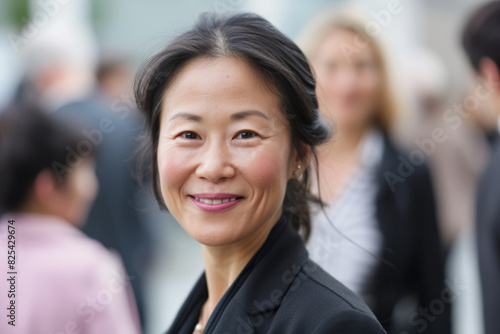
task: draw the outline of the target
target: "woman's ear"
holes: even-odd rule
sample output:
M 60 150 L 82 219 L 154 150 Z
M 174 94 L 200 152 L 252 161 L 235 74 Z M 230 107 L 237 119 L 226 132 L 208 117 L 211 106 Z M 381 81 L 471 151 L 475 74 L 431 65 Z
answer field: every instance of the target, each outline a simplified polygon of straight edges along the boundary
M 290 178 L 295 178 L 300 177 L 305 170 L 309 164 L 311 156 L 311 150 L 310 146 L 304 143 L 300 143 L 298 149 L 294 151 L 294 156 L 292 164 L 292 174 Z

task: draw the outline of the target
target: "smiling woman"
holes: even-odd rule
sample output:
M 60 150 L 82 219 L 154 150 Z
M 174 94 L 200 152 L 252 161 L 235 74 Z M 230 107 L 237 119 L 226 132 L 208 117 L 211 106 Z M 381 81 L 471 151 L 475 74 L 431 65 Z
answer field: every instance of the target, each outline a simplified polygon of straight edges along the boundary
M 157 159 L 162 196 L 169 210 L 190 235 L 202 244 L 214 246 L 233 245 L 240 247 L 239 243 L 262 243 L 276 221 L 280 218 L 287 182 L 300 163 L 300 156 L 291 149 L 290 130 L 280 109 L 279 99 L 274 92 L 266 88 L 266 83 L 244 59 L 235 57 L 214 59 L 199 58 L 191 61 L 178 73 L 176 79 L 165 93 L 161 116 Z
M 306 240 L 310 232 L 309 201 L 321 202 L 308 191 L 309 164 L 316 161 L 315 147 L 330 138 L 330 131 L 318 112 L 314 79 L 306 59 L 296 45 L 261 17 L 249 13 L 224 17 L 204 13 L 192 29 L 184 33 L 144 64 L 136 80 L 136 99 L 147 120 L 148 128 L 144 152 L 150 168 L 154 190 L 160 206 L 169 210 L 183 228 L 202 245 L 205 270 L 181 309 L 169 333 L 347 333 L 385 333 L 363 301 L 309 260 L 300 235 Z

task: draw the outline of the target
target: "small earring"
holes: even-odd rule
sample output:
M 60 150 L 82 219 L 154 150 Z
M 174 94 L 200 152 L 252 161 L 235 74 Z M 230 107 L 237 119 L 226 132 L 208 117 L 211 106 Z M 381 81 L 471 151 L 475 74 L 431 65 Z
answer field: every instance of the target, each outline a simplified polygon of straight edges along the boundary
M 301 165 L 299 165 L 298 164 L 297 169 L 298 170 L 294 171 L 294 175 L 297 176 L 298 176 L 299 172 L 301 168 Z

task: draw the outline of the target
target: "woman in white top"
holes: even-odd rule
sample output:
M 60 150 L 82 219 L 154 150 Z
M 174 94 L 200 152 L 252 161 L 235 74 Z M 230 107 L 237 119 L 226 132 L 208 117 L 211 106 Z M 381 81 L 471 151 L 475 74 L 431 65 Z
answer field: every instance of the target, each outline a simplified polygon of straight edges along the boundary
M 308 245 L 310 256 L 332 275 L 364 298 L 389 333 L 403 330 L 428 329 L 427 333 L 447 333 L 449 329 L 449 304 L 443 303 L 443 308 L 435 321 L 429 321 L 411 309 L 402 313 L 402 318 L 395 317 L 396 305 L 406 295 L 415 294 L 421 307 L 425 308 L 440 295 L 444 288 L 444 271 L 431 181 L 423 157 L 406 157 L 394 148 L 389 136 L 397 111 L 393 90 L 390 84 L 385 58 L 379 43 L 359 14 L 346 9 L 332 13 L 325 13 L 313 21 L 301 36 L 299 43 L 312 65 L 317 82 L 316 90 L 321 113 L 335 125 L 336 136 L 318 149 L 320 187 L 313 183 L 313 191 L 321 191 L 321 197 L 327 205 L 323 208 L 313 207 L 313 229 Z M 399 320 L 404 326 L 397 326 Z

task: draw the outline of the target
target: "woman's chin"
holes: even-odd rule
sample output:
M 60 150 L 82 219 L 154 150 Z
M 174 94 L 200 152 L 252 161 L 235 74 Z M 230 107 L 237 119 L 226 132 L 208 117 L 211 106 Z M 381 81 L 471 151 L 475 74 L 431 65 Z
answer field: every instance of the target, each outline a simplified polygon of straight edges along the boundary
M 236 236 L 232 234 L 225 233 L 221 234 L 208 233 L 204 232 L 206 233 L 190 234 L 197 242 L 205 246 L 214 247 L 218 247 L 227 246 L 233 244 L 241 239 Z
M 221 222 L 216 223 L 202 222 L 192 222 L 185 225 L 183 223 L 183 227 L 191 237 L 201 244 L 207 246 L 211 246 L 215 247 L 220 246 L 226 246 L 234 243 L 242 239 L 242 235 L 235 228 L 234 224 L 223 223 Z

